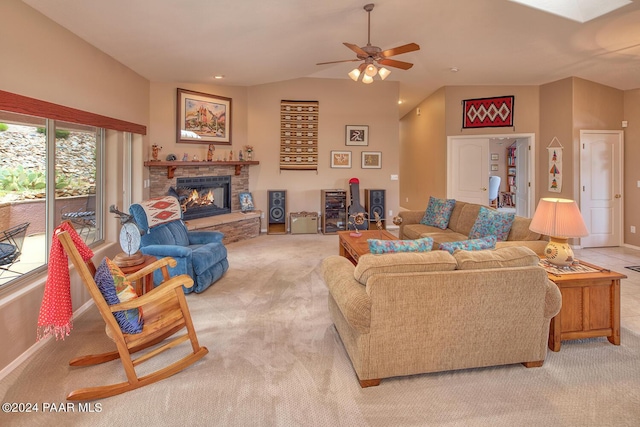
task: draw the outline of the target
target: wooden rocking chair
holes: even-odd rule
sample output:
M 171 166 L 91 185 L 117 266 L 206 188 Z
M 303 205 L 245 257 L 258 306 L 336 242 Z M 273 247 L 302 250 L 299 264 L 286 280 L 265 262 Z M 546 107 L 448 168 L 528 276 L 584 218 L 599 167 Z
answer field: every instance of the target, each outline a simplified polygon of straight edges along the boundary
M 73 359 L 68 363 L 72 366 L 84 366 L 98 364 L 120 358 L 128 381 L 109 385 L 84 388 L 73 391 L 67 395 L 67 400 L 92 400 L 116 395 L 154 383 L 175 374 L 196 362 L 208 353 L 208 349 L 199 345 L 182 286 L 191 287 L 194 281 L 186 274 L 170 278 L 167 266 L 175 267 L 177 261 L 168 257 L 159 260 L 135 273 L 128 275 L 127 280 L 138 281 L 155 270 L 161 269 L 165 280 L 159 286 L 135 299 L 115 305 L 108 305 L 94 280 L 96 269 L 91 259 L 85 263 L 74 245 L 70 235 L 65 231 L 61 231 L 56 235 L 75 266 L 106 324 L 107 334 L 115 343 L 118 350 L 102 354 L 84 356 Z M 135 367 L 159 354 L 189 340 L 193 350 L 185 357 L 148 375 L 138 377 Z M 143 308 L 144 324 L 142 332 L 138 334 L 127 334 L 122 332 L 113 314 L 115 312 L 139 307 Z M 131 355 L 158 344 L 185 328 L 187 333 L 174 338 L 134 359 Z

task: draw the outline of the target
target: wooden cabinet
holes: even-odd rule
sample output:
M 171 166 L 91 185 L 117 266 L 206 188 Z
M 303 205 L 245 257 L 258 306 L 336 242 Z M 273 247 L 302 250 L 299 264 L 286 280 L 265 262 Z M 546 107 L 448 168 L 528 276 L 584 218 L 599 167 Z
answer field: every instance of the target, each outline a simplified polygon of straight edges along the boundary
M 333 190 L 321 190 L 321 205 L 322 209 L 321 218 L 321 228 L 323 234 L 334 234 L 340 231 L 345 231 L 347 228 L 347 193 L 345 190 L 335 189 Z

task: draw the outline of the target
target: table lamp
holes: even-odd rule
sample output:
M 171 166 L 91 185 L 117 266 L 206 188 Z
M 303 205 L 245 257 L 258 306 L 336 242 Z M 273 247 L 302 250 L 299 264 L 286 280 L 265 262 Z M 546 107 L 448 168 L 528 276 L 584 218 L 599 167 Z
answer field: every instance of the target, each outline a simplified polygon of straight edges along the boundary
M 558 267 L 567 267 L 574 263 L 574 254 L 568 242 L 568 238 L 584 237 L 588 235 L 588 231 L 586 227 L 577 204 L 574 200 L 557 198 L 542 198 L 539 202 L 529 228 L 530 230 L 550 237 L 550 240 L 545 249 L 546 261 Z

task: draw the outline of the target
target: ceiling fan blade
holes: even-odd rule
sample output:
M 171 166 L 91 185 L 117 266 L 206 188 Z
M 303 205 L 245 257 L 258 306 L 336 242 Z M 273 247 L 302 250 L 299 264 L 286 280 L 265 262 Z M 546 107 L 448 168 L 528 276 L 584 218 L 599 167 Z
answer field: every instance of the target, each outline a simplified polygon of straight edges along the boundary
M 380 52 L 383 57 L 388 57 L 415 51 L 420 49 L 419 45 L 415 43 L 411 43 L 404 45 Z
M 411 63 L 390 59 L 382 59 L 377 61 L 380 64 L 405 70 L 411 69 L 410 68 L 414 65 Z
M 362 61 L 359 59 L 348 59 L 350 60 L 345 60 L 333 61 L 318 63 L 315 65 L 321 65 L 338 63 L 347 62 L 353 62 Z
M 353 51 L 357 54 L 368 58 L 369 54 L 358 46 L 354 44 L 346 43 L 345 41 L 344 45 Z

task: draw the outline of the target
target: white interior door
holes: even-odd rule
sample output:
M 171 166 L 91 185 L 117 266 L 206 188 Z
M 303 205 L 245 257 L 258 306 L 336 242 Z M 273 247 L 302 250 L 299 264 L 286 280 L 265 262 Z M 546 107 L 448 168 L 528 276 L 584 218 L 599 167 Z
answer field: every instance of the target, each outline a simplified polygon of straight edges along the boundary
M 623 135 L 622 131 L 580 131 L 580 174 L 581 196 L 580 202 L 581 210 L 585 223 L 589 232 L 589 236 L 581 238 L 581 246 L 588 247 L 621 246 L 622 240 L 622 176 L 623 172 L 622 153 Z
M 518 139 L 516 142 L 516 215 L 524 217 L 529 217 L 529 167 L 529 140 L 528 139 Z
M 450 137 L 448 145 L 448 174 L 447 197 L 462 201 L 488 206 L 489 158 L 489 138 L 460 138 Z

